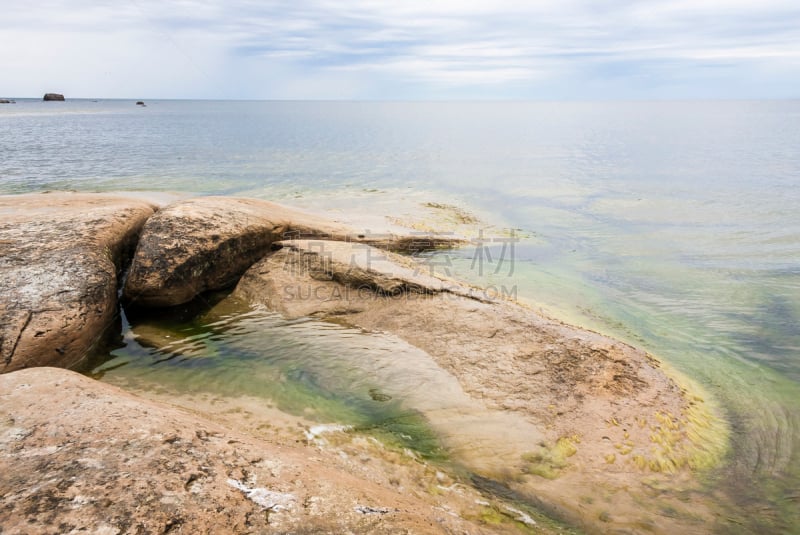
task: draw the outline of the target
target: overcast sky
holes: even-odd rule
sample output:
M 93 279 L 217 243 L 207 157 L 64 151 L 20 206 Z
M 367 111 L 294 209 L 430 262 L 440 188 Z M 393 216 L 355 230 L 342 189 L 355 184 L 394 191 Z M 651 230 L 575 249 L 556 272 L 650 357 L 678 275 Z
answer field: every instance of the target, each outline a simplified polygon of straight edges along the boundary
M 298 0 L 287 2 L 264 0 L 39 0 L 23 2 L 4 2 L 0 14 L 0 97 L 38 96 L 50 90 L 72 97 L 273 99 L 559 99 L 676 98 L 800 98 L 800 0 L 561 0 L 555 1 L 389 0 Z

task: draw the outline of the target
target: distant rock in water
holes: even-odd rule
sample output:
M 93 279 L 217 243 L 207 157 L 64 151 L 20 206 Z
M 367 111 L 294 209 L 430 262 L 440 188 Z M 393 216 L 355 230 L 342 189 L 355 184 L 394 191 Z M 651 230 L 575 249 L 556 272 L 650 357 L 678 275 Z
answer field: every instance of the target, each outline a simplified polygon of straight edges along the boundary
M 15 102 L 15 101 L 8 99 L 0 99 L 0 104 L 14 104 Z
M 136 104 L 137 106 L 146 107 L 146 104 L 142 101 L 137 101 Z
M 46 93 L 43 98 L 43 101 L 65 101 L 65 99 L 64 95 L 55 93 Z

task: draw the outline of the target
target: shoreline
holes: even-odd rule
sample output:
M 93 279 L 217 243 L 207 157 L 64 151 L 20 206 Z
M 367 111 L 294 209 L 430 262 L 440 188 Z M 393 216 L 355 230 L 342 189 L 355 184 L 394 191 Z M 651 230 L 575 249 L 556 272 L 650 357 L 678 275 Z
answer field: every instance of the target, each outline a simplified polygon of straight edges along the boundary
M 613 520 L 609 517 L 604 519 L 602 511 L 593 513 L 580 512 L 581 508 L 586 509 L 586 504 L 580 507 L 575 507 L 576 504 L 567 503 L 574 498 L 574 489 L 580 488 L 582 475 L 592 472 L 597 472 L 601 479 L 607 479 L 613 473 L 612 479 L 616 479 L 621 488 L 644 477 L 641 470 L 645 469 L 644 474 L 648 474 L 647 468 L 649 467 L 649 476 L 661 473 L 666 480 L 675 479 L 662 473 L 670 466 L 661 464 L 657 459 L 652 460 L 657 464 L 651 465 L 649 460 L 641 467 L 638 462 L 632 463 L 638 466 L 621 471 L 616 459 L 621 457 L 619 453 L 629 448 L 623 441 L 630 440 L 631 432 L 624 430 L 625 438 L 620 431 L 619 442 L 610 446 L 619 452 L 615 453 L 615 462 L 607 461 L 608 457 L 599 457 L 606 460 L 605 467 L 603 461 L 596 458 L 600 450 L 591 450 L 594 445 L 586 444 L 579 440 L 572 440 L 568 431 L 569 425 L 561 423 L 556 432 L 551 432 L 548 436 L 549 445 L 541 451 L 535 449 L 527 452 L 520 452 L 520 460 L 531 464 L 527 470 L 533 470 L 534 475 L 528 478 L 535 482 L 531 485 L 526 492 L 533 492 L 532 497 L 539 493 L 544 493 L 551 496 L 562 496 L 556 502 L 559 508 L 566 507 L 568 511 L 571 506 L 574 510 L 566 516 L 577 513 L 578 517 L 572 518 L 579 523 L 586 523 L 587 528 L 593 525 L 604 525 Z M 411 338 L 410 342 L 417 347 L 427 350 L 442 367 L 458 378 L 466 392 L 474 399 L 482 400 L 497 398 L 489 404 L 504 411 L 519 412 L 522 406 L 518 403 L 509 405 L 507 397 L 508 392 L 503 393 L 503 380 L 491 379 L 491 374 L 479 373 L 481 366 L 470 365 L 467 372 L 456 357 L 442 353 L 442 349 L 436 347 L 436 340 L 424 339 L 425 331 L 418 326 L 412 327 L 413 333 L 408 330 L 404 330 L 404 326 L 394 324 L 394 328 L 401 337 Z M 453 295 L 467 303 L 466 307 L 460 314 L 470 314 L 482 307 L 489 310 L 478 323 L 474 323 L 472 329 L 476 331 L 480 330 L 480 326 L 500 310 L 504 316 L 506 324 L 513 324 L 529 314 L 534 314 L 533 310 L 528 309 L 507 303 L 500 303 L 496 302 L 484 303 L 479 300 L 476 302 L 467 295 L 457 295 L 458 292 L 466 293 L 467 286 L 463 285 L 455 286 L 444 292 L 441 291 L 443 282 L 430 279 L 422 279 L 408 276 L 408 273 L 403 273 L 398 277 L 395 268 L 389 267 L 389 282 L 398 281 L 404 285 L 406 295 L 410 295 L 408 288 L 418 285 L 419 294 L 424 300 L 428 300 L 425 296 L 435 293 L 452 296 Z M 671 440 L 671 431 L 680 432 L 681 436 L 691 436 L 693 426 L 701 425 L 707 427 L 715 425 L 706 415 L 693 414 L 690 409 L 683 407 L 688 411 L 683 419 L 679 420 L 676 415 L 682 409 L 680 404 L 664 412 L 661 419 L 654 417 L 658 422 L 648 423 L 642 427 L 642 440 L 647 443 L 646 435 L 650 432 L 644 430 L 647 425 L 656 425 L 656 434 L 658 435 L 660 429 L 664 431 L 663 436 L 660 440 Z M 609 341 L 603 336 L 563 324 L 549 323 L 546 318 L 539 317 L 536 321 L 530 324 L 528 328 L 542 329 L 555 331 L 563 331 L 570 334 L 560 334 L 563 340 L 567 340 L 577 335 L 585 337 L 586 348 L 597 347 L 590 344 L 602 344 L 606 355 L 601 355 L 601 360 L 606 360 L 609 351 L 622 351 L 629 359 L 636 354 L 632 347 Z M 381 331 L 386 328 L 387 322 L 395 319 L 398 312 L 398 303 L 394 302 L 387 304 L 378 302 L 384 312 L 378 311 L 378 313 L 384 313 L 388 310 L 391 316 L 389 320 L 385 317 L 371 317 L 367 314 L 356 313 L 352 312 L 353 303 L 359 306 L 364 305 L 362 296 L 357 295 L 352 299 L 347 299 L 347 305 L 351 310 L 344 315 L 359 316 L 354 324 L 368 329 Z M 385 276 L 386 271 L 376 270 L 368 263 L 361 266 L 363 273 L 359 274 L 358 284 L 362 284 L 366 279 L 367 287 L 374 293 L 370 298 L 384 296 L 391 293 L 393 286 L 380 286 L 380 281 L 376 287 L 375 278 Z M 328 280 L 311 277 L 311 281 L 304 281 L 310 284 L 317 284 L 316 288 L 332 288 L 327 283 L 335 283 L 348 287 L 352 287 L 352 281 L 347 282 L 348 271 L 339 266 L 338 271 L 327 272 Z M 609 416 L 603 425 L 603 431 L 610 434 L 620 430 L 620 420 L 630 419 L 628 427 L 632 427 L 638 419 L 635 415 L 637 410 L 641 410 L 641 407 L 629 407 L 624 408 L 628 412 L 618 420 L 616 416 Z M 660 371 L 656 371 L 658 367 L 650 356 L 641 354 L 631 361 L 652 370 L 653 375 L 649 377 L 654 381 L 656 377 L 661 377 L 661 381 L 666 380 L 665 386 L 675 379 L 667 379 Z M 553 419 L 553 415 L 547 415 L 547 410 L 542 410 L 554 404 L 548 403 L 529 413 L 527 417 L 539 421 L 539 425 Z M 515 370 L 517 358 L 512 355 L 518 344 L 511 343 L 505 350 L 510 356 L 499 362 L 501 366 L 511 366 L 508 371 Z M 639 379 L 631 379 L 628 385 L 618 392 L 625 395 L 629 406 L 631 403 L 627 396 L 636 391 L 634 387 Z M 676 400 L 682 399 L 686 402 L 686 396 L 692 395 L 687 391 L 681 392 L 681 387 L 677 387 L 673 395 L 677 395 Z M 689 472 L 682 468 L 677 462 L 674 471 L 683 477 L 677 479 L 685 479 Z M 342 312 L 328 309 L 324 313 L 336 317 L 337 321 L 342 320 Z M 419 319 L 419 310 L 407 310 L 405 314 L 406 319 L 413 319 L 415 313 Z M 405 260 L 392 257 L 393 265 L 402 267 L 405 263 L 407 269 L 408 265 Z M 251 289 L 249 298 L 252 302 L 258 299 L 257 293 Z M 304 251 L 301 247 L 301 256 L 307 260 L 306 255 L 310 250 L 307 243 Z M 429 315 L 424 319 L 423 324 L 429 324 L 431 320 L 436 318 L 436 313 L 433 316 Z M 519 398 L 524 404 L 531 405 L 534 398 L 523 398 Z M 453 324 L 443 326 L 444 332 L 453 332 Z M 434 302 L 432 310 L 442 312 L 440 305 Z M 287 244 L 280 244 L 281 248 L 277 250 L 277 254 L 287 249 Z M 558 377 L 558 373 L 566 371 L 556 366 L 554 377 Z M 301 311 L 282 310 L 283 313 L 295 314 Z M 581 396 L 591 396 L 593 391 L 589 389 Z M 554 470 L 557 476 L 551 479 L 542 475 L 551 475 Z M 581 349 L 570 349 L 565 355 L 569 355 L 571 351 L 576 351 L 580 354 Z M 531 378 L 541 375 L 542 371 L 532 373 Z M 353 249 L 344 251 L 344 255 L 353 254 Z M 370 250 L 362 248 L 370 246 L 363 244 L 359 252 Z M 447 310 L 451 310 L 453 303 L 447 303 Z M 307 305 L 312 304 L 312 309 L 320 303 L 304 303 Z M 498 335 L 489 333 L 489 338 L 493 339 Z M 330 234 L 330 228 L 326 228 L 324 234 Z M 285 265 L 286 259 L 280 259 L 281 265 Z M 592 514 L 597 518 L 593 521 L 589 520 Z M 686 430 L 681 431 L 683 425 L 687 425 Z M 502 328 L 502 325 L 498 324 L 494 328 Z M 593 355 L 592 351 L 597 351 L 592 350 L 585 355 Z M 580 381 L 569 384 L 580 385 Z M 658 440 L 648 442 L 658 444 Z M 617 444 L 622 444 L 622 447 L 616 448 Z M 492 394 L 493 389 L 497 390 L 496 394 Z M 335 280 L 338 272 L 339 280 Z M 585 381 L 589 378 L 585 377 L 581 380 Z M 488 381 L 488 386 L 482 383 Z M 308 275 L 301 272 L 300 275 Z M 419 303 L 415 303 L 417 309 Z M 632 452 L 634 446 L 630 446 Z M 685 480 L 680 484 L 686 484 Z M 320 311 L 310 310 L 317 313 Z M 655 414 L 661 413 L 658 410 Z M 609 472 L 610 467 L 614 468 Z M 312 259 L 312 263 L 317 260 Z M 458 291 L 453 291 L 456 287 Z M 308 309 L 305 314 L 300 315 L 307 315 Z M 423 333 L 422 339 L 419 337 Z M 649 403 L 653 403 L 652 398 Z M 589 410 L 587 414 L 593 412 Z M 572 465 L 577 463 L 577 467 Z M 540 472 L 537 477 L 536 472 Z M 350 247 L 354 246 L 351 242 Z M 290 243 L 289 247 L 294 246 Z

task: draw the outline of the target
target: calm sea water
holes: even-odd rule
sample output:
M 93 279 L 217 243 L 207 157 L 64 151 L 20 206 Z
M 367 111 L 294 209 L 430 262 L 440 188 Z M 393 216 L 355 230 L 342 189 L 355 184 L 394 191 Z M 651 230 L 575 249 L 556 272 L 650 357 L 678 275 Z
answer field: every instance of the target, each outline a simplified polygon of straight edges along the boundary
M 796 489 L 800 484 L 800 133 L 800 101 L 561 103 L 557 102 L 459 103 L 239 102 L 151 101 L 143 109 L 130 101 L 70 101 L 54 104 L 22 99 L 0 108 L 0 194 L 62 189 L 93 190 L 160 190 L 255 196 L 302 205 L 326 199 L 350 200 L 366 212 L 396 201 L 450 203 L 477 214 L 497 227 L 514 228 L 521 238 L 514 252 L 513 271 L 477 273 L 469 249 L 452 255 L 453 269 L 466 279 L 516 287 L 518 294 L 569 320 L 615 335 L 652 351 L 698 381 L 716 397 L 736 431 L 732 456 L 717 485 L 745 510 L 770 511 L 748 516 L 741 530 L 779 529 L 799 524 Z

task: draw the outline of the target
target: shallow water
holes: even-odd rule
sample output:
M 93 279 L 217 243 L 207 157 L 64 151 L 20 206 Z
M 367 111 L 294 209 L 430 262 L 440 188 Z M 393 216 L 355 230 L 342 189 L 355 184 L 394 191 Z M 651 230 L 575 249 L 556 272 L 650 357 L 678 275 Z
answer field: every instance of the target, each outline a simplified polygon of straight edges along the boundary
M 111 359 L 93 370 L 92 375 L 104 381 L 139 390 L 167 389 L 177 396 L 207 393 L 224 398 L 246 397 L 260 399 L 267 408 L 275 408 L 313 422 L 350 425 L 362 431 L 388 431 L 390 437 L 428 457 L 436 458 L 444 456 L 439 440 L 432 435 L 419 411 L 402 403 L 401 385 L 393 385 L 390 394 L 379 374 L 380 370 L 390 371 L 380 357 L 393 354 L 402 346 L 391 339 L 377 344 L 363 343 L 360 331 L 309 319 L 286 320 L 274 313 L 250 309 L 245 305 L 225 306 L 226 312 L 209 311 L 196 317 L 126 322 L 123 346 L 111 352 Z M 423 366 L 432 367 L 430 362 L 420 362 Z
M 456 379 L 434 362 L 428 354 L 391 335 L 365 333 L 360 330 L 310 318 L 288 320 L 277 314 L 227 298 L 196 316 L 142 319 L 124 323 L 124 343 L 110 354 L 111 359 L 92 370 L 91 375 L 114 384 L 143 391 L 168 389 L 176 396 L 206 394 L 224 398 L 245 397 L 259 399 L 266 406 L 318 423 L 352 426 L 357 431 L 378 434 L 385 439 L 436 461 L 452 456 L 485 474 L 498 472 L 543 438 L 542 432 L 522 418 L 489 409 L 466 395 Z
M 560 262 L 546 260 L 548 245 L 523 239 L 517 248 L 513 276 L 487 269 L 481 276 L 474 267 L 474 250 L 438 254 L 437 264 L 448 263 L 451 274 L 511 294 L 573 323 L 603 332 L 653 352 L 683 374 L 700 383 L 714 398 L 717 407 L 733 425 L 732 452 L 727 464 L 711 477 L 728 508 L 720 529 L 727 533 L 795 532 L 799 524 L 796 485 L 800 477 L 800 386 L 797 382 L 796 349 L 797 325 L 787 311 L 763 312 L 767 304 L 776 300 L 796 303 L 791 277 L 740 270 L 725 274 L 665 261 L 654 262 L 643 255 L 634 266 L 619 264 L 614 275 L 598 269 L 596 260 L 576 259 Z M 495 246 L 494 259 L 502 252 Z M 579 258 L 578 249 L 569 253 Z
M 472 262 L 475 247 L 453 255 L 451 268 L 465 278 L 516 288 L 520 297 L 541 304 L 553 313 L 644 346 L 702 384 L 714 396 L 734 425 L 735 446 L 728 466 L 718 476 L 717 486 L 738 504 L 728 531 L 757 532 L 789 531 L 799 524 L 796 489 L 800 481 L 800 216 L 800 102 L 437 103 L 215 102 L 154 101 L 140 109 L 131 101 L 45 103 L 18 99 L 17 104 L 0 106 L 0 193 L 57 189 L 99 190 L 165 190 L 249 195 L 308 206 L 358 206 L 358 211 L 432 218 L 419 204 L 427 201 L 454 204 L 481 217 L 487 226 L 486 237 L 508 236 L 508 228 L 519 228 L 512 273 L 487 264 L 481 275 Z M 494 259 L 500 257 L 500 242 L 495 242 Z

